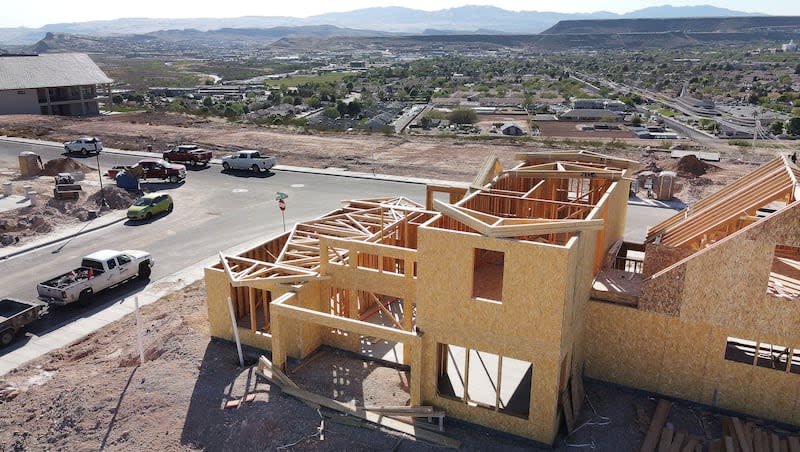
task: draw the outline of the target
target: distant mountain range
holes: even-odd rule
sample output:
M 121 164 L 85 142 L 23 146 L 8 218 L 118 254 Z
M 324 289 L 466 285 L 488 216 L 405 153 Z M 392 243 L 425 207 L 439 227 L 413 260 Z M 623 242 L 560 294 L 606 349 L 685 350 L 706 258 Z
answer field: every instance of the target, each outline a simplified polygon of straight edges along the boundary
M 332 26 L 357 31 L 359 35 L 370 30 L 377 36 L 387 33 L 416 34 L 533 34 L 541 32 L 564 20 L 705 17 L 762 16 L 758 14 L 703 5 L 682 7 L 664 6 L 647 8 L 620 15 L 615 13 L 601 12 L 573 14 L 529 11 L 515 12 L 489 6 L 466 6 L 429 12 L 401 7 L 374 7 L 339 13 L 331 13 L 303 18 L 279 16 L 248 16 L 236 18 L 197 18 L 179 19 L 131 18 L 73 23 L 50 24 L 39 28 L 0 28 L 0 45 L 29 45 L 41 40 L 47 32 L 105 36 L 143 34 L 162 31 L 191 29 L 201 31 L 228 29 L 254 29 L 290 27 Z M 304 30 L 312 35 L 314 28 Z

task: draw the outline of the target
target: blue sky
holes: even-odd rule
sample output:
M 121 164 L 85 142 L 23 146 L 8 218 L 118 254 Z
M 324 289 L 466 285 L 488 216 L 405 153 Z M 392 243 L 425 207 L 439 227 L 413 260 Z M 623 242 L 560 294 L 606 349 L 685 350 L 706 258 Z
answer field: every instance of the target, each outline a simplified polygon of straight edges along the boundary
M 800 15 L 800 0 L 767 0 L 758 2 L 739 0 L 716 1 L 712 0 L 689 1 L 675 0 L 596 0 L 589 1 L 561 0 L 557 2 L 529 0 L 478 0 L 474 1 L 444 0 L 405 0 L 401 1 L 383 0 L 340 0 L 336 1 L 302 0 L 293 1 L 231 0 L 225 2 L 201 0 L 186 2 L 155 0 L 119 1 L 97 0 L 40 0 L 34 1 L 4 0 L 0 17 L 0 27 L 38 27 L 51 23 L 76 22 L 132 17 L 174 18 L 187 17 L 235 17 L 251 15 L 304 17 L 330 12 L 338 12 L 377 6 L 402 6 L 424 10 L 437 10 L 472 4 L 490 5 L 513 11 L 587 12 L 604 11 L 623 13 L 651 6 L 671 5 L 678 6 L 705 4 L 742 11 L 764 13 L 774 15 Z

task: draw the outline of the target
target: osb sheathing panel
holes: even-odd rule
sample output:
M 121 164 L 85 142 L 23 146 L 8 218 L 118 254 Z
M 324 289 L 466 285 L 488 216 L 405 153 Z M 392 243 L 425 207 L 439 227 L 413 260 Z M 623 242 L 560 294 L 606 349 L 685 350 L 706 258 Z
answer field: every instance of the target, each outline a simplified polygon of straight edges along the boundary
M 470 339 L 464 339 L 460 331 L 453 331 L 451 335 L 438 336 L 426 333 L 422 336 L 423 346 L 422 398 L 424 404 L 431 404 L 443 408 L 449 416 L 550 444 L 553 440 L 557 431 L 558 374 L 559 363 L 557 354 L 552 351 L 541 351 L 523 347 L 519 344 L 496 342 L 497 348 L 490 348 L 494 339 L 478 333 Z M 436 343 L 457 345 L 529 362 L 533 365 L 529 419 L 523 419 L 480 407 L 470 407 L 462 401 L 439 396 L 437 392 Z
M 377 271 L 354 268 L 349 266 L 329 265 L 327 269 L 327 276 L 332 278 L 326 281 L 326 287 L 337 287 L 347 289 L 361 290 L 376 293 L 393 296 L 404 299 L 414 299 L 416 288 L 415 279 L 394 273 L 378 273 Z M 412 264 L 407 261 L 406 267 L 411 272 Z
M 658 392 L 658 369 L 663 360 L 667 331 L 667 317 L 626 307 L 597 302 L 590 302 L 588 309 L 585 341 L 586 375 L 595 378 L 650 391 Z
M 727 336 L 787 346 L 797 346 L 784 338 L 773 336 L 758 336 L 756 332 L 733 327 L 723 328 L 601 302 L 590 302 L 589 306 L 585 341 L 586 359 L 586 374 L 591 377 L 679 398 L 790 423 L 800 423 L 796 408 L 800 402 L 800 379 L 798 375 L 731 361 L 724 359 Z
M 479 235 L 425 228 L 419 228 L 419 274 L 417 284 L 417 326 L 423 335 L 423 399 L 445 408 L 449 415 L 549 443 L 556 432 L 559 363 L 565 300 L 572 297 L 574 282 L 568 279 L 576 274 L 569 269 L 571 248 L 504 239 L 487 238 Z M 529 421 L 479 408 L 470 408 L 463 404 L 436 395 L 436 343 L 450 344 L 530 361 L 534 366 L 531 414 Z M 496 303 L 472 299 L 473 260 L 475 248 L 504 252 L 504 268 L 502 302 Z
M 623 181 L 613 182 L 607 191 L 608 197 L 605 202 L 607 209 L 605 217 L 605 237 L 604 250 L 608 250 L 615 242 L 624 236 L 627 214 L 627 204 L 630 185 L 630 181 Z
M 800 247 L 800 203 L 796 202 L 791 205 L 765 218 L 760 220 L 758 224 L 745 232 L 745 237 L 752 240 L 768 242 L 796 247 Z
M 433 329 L 441 331 L 461 331 L 465 339 L 478 331 L 492 331 L 512 342 L 534 341 L 556 347 L 560 344 L 565 292 L 572 282 L 566 280 L 569 250 L 563 247 L 504 239 L 489 238 L 477 235 L 425 228 L 419 228 L 419 242 L 417 296 L 417 325 L 422 329 Z M 474 252 L 476 248 L 504 252 L 504 264 L 502 302 L 497 303 L 472 299 Z
M 692 254 L 691 250 L 665 245 L 656 245 L 648 242 L 645 246 L 645 255 L 643 267 L 643 277 L 647 278 L 669 267 Z
M 638 306 L 641 310 L 673 316 L 680 315 L 685 283 L 686 271 L 686 265 L 681 265 L 672 268 L 652 279 L 648 279 L 642 282 Z
M 680 319 L 669 317 L 665 319 L 666 336 L 663 345 L 664 349 L 662 361 L 658 367 L 654 366 L 649 372 L 659 368 L 658 392 L 673 397 L 693 400 L 709 404 L 711 403 L 710 395 L 705 393 L 704 383 L 708 363 L 718 359 L 724 355 L 724 345 L 717 340 L 720 334 L 707 327 L 696 324 L 689 324 L 683 325 Z M 658 343 L 652 346 L 659 347 Z M 674 333 L 680 331 L 679 335 Z
M 204 270 L 207 299 L 208 318 L 210 325 L 210 336 L 229 340 L 233 340 L 230 316 L 226 303 L 227 299 L 230 295 L 228 278 L 223 270 L 206 267 Z
M 761 243 L 736 237 L 704 250 L 686 262 L 686 266 L 681 317 L 687 320 L 752 330 L 758 330 L 759 318 L 765 315 L 771 317 L 772 313 L 760 310 L 759 302 L 765 297 L 774 248 L 774 244 Z

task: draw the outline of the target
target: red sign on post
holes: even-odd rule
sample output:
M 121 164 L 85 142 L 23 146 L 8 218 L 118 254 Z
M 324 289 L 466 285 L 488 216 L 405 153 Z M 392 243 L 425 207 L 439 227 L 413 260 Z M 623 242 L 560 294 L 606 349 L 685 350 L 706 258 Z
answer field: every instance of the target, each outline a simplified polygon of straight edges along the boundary
M 286 207 L 285 201 L 283 199 L 279 199 L 281 200 L 278 200 L 278 206 L 281 211 L 284 211 Z

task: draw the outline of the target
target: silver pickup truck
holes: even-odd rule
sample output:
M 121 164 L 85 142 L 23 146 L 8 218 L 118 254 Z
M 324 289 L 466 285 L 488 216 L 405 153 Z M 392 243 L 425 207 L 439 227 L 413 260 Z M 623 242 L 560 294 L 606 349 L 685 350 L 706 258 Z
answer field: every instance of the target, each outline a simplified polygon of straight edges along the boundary
M 273 167 L 276 163 L 275 157 L 261 155 L 259 151 L 251 150 L 242 150 L 230 155 L 224 156 L 222 159 L 223 170 L 227 171 L 232 169 L 239 170 L 251 170 L 255 172 L 267 171 Z
M 55 305 L 64 305 L 78 301 L 83 302 L 89 301 L 94 293 L 122 284 L 136 277 L 149 278 L 154 261 L 151 255 L 145 251 L 131 250 L 120 251 L 110 250 L 101 250 L 84 257 L 79 267 L 37 285 L 37 292 L 40 299 Z

